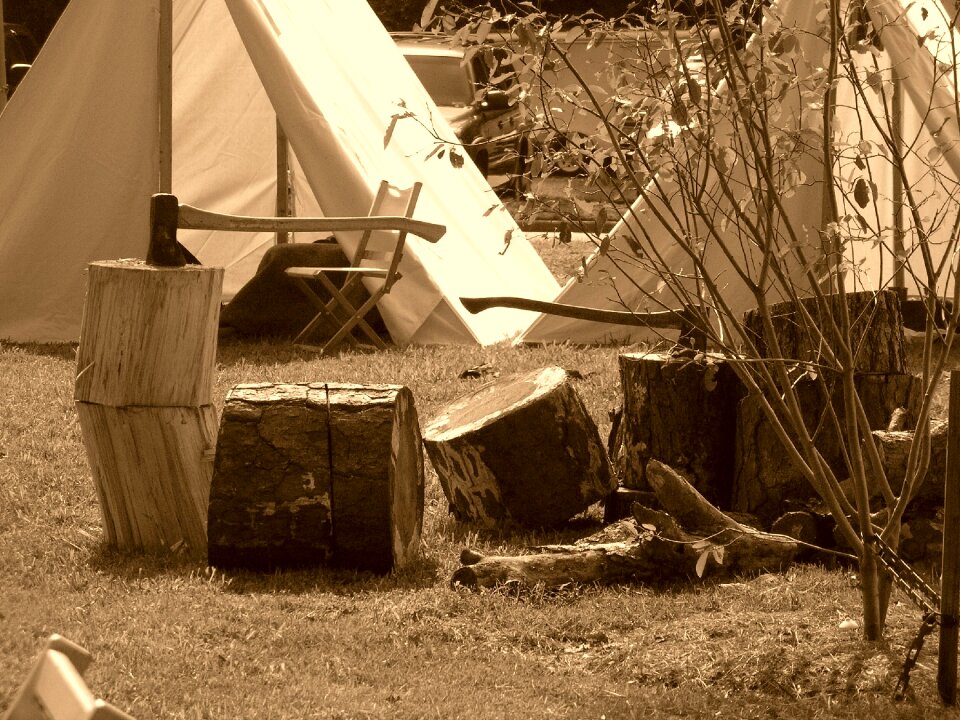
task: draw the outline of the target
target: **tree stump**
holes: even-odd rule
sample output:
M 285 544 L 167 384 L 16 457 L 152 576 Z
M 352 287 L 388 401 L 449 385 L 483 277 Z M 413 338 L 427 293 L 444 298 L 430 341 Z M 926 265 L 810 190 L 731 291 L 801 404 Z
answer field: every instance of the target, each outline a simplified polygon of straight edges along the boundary
M 250 568 L 259 570 L 327 564 L 384 573 L 418 558 L 424 503 L 424 474 L 421 436 L 412 393 L 403 386 L 311 383 L 307 384 L 248 384 L 235 386 L 228 395 L 222 416 L 209 506 L 208 529 L 208 560 L 213 566 Z
M 211 403 L 223 269 L 202 267 L 158 268 L 136 261 L 95 262 L 89 266 L 88 289 L 82 324 L 75 388 L 76 408 L 101 511 L 107 543 L 125 550 L 165 551 L 180 550 L 201 557 L 206 543 L 206 508 L 212 472 L 217 413 Z
M 509 520 L 528 527 L 556 526 L 605 497 L 616 487 L 602 439 L 565 370 L 558 367 L 549 367 L 498 380 L 454 401 L 440 412 L 424 430 L 424 445 L 457 520 L 477 522 L 489 527 Z
M 705 354 L 697 360 L 660 353 L 626 353 L 619 356 L 620 373 L 624 399 L 618 442 L 617 462 L 621 469 L 622 484 L 629 489 L 650 490 L 645 468 L 651 459 L 657 459 L 687 474 L 696 488 L 711 502 L 720 507 L 730 507 L 735 460 L 736 407 L 746 391 L 729 364 L 719 356 Z
M 737 511 L 754 513 L 767 525 L 786 511 L 785 503 L 789 500 L 806 501 L 815 497 L 815 492 L 800 470 L 787 460 L 782 442 L 763 413 L 758 398 L 746 397 L 739 405 L 736 418 L 736 465 L 734 475 L 732 508 Z M 920 379 L 910 375 L 856 375 L 855 385 L 862 402 L 872 430 L 882 430 L 888 426 L 893 415 L 903 408 L 912 423 L 922 398 Z M 841 478 L 846 478 L 848 473 L 844 465 L 843 439 L 836 434 L 829 423 L 820 423 L 829 401 L 842 424 L 844 416 L 841 387 L 835 387 L 831 398 L 827 397 L 818 381 L 802 377 L 794 386 L 807 428 L 812 432 L 819 427 L 815 439 L 815 444 L 833 471 Z
M 902 319 L 899 300 L 895 291 L 888 290 L 879 292 L 866 291 L 846 294 L 848 312 L 853 323 L 852 332 L 858 351 L 855 361 L 856 372 L 864 373 L 902 374 L 906 372 L 906 354 Z M 762 317 L 757 309 L 745 313 L 744 324 L 753 337 L 760 357 L 777 357 L 817 363 L 821 356 L 817 338 L 808 335 L 798 317 L 797 303 L 787 301 L 770 305 L 771 320 L 779 347 L 779 354 L 773 351 L 773 341 L 763 329 Z M 828 297 L 831 307 L 824 313 L 814 297 L 798 301 L 812 317 L 815 324 L 826 334 L 830 316 L 836 316 L 839 311 L 840 295 Z

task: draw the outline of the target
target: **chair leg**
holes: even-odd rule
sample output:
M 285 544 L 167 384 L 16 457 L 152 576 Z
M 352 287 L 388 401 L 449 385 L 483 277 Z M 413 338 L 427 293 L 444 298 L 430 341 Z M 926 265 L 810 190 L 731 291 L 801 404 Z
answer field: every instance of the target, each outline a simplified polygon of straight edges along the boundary
M 293 340 L 294 344 L 302 344 L 319 327 L 326 321 L 330 321 L 332 327 L 339 327 L 344 322 L 344 318 L 339 317 L 335 311 L 338 303 L 334 300 L 325 303 L 316 293 L 309 283 L 301 278 L 291 278 L 312 304 L 319 310 L 314 317 L 298 334 Z
M 339 305 L 338 309 L 345 310 L 349 315 L 345 322 L 349 322 L 354 318 L 356 318 L 352 325 L 357 325 L 366 335 L 372 344 L 382 349 L 387 347 L 378 334 L 364 318 L 385 293 L 382 289 L 374 292 L 373 296 L 358 308 L 353 303 L 346 294 L 355 288 L 365 290 L 359 276 L 351 277 L 340 289 L 325 275 L 319 278 L 332 298 L 328 306 L 328 310 L 335 304 Z
M 340 343 L 346 337 L 352 337 L 350 334 L 353 329 L 358 326 L 362 329 L 376 347 L 385 350 L 388 346 L 363 318 L 365 314 L 373 307 L 382 295 L 381 292 L 376 293 L 355 311 L 353 315 L 321 349 L 321 354 L 330 354 Z

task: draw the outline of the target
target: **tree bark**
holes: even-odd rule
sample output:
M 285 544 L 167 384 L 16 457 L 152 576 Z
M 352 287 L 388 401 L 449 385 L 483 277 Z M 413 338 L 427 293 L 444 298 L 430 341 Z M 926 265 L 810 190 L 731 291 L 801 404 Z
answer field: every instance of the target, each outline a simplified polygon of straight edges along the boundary
M 573 544 L 541 547 L 538 554 L 511 556 L 485 556 L 467 549 L 461 556 L 462 567 L 454 572 L 450 583 L 471 588 L 488 587 L 513 583 L 529 587 L 557 588 L 567 583 L 594 583 L 657 582 L 692 579 L 698 576 L 723 576 L 785 569 L 791 564 L 797 549 L 796 541 L 788 537 L 760 532 L 739 524 L 712 506 L 678 473 L 656 461 L 651 461 L 648 471 L 660 504 L 671 509 L 673 515 L 634 504 L 634 517 L 609 526 L 599 534 Z M 680 526 L 677 515 L 692 527 Z
M 425 446 L 456 519 L 491 526 L 511 521 L 527 527 L 555 526 L 607 496 L 616 487 L 602 439 L 565 370 L 558 367 L 548 367 L 492 382 L 446 406 L 424 429 Z
M 420 430 L 411 392 L 403 386 L 310 383 L 238 385 L 228 394 L 222 417 L 209 507 L 208 554 L 211 565 L 262 569 L 332 564 L 384 573 L 418 558 L 423 512 L 424 473 Z
M 620 373 L 624 399 L 624 409 L 619 431 L 617 459 L 624 487 L 643 490 L 649 489 L 646 467 L 651 459 L 659 460 L 687 474 L 697 488 L 712 502 L 721 507 L 730 507 L 735 460 L 736 407 L 746 391 L 727 362 L 718 356 L 705 355 L 699 360 L 658 353 L 626 353 L 619 356 Z
M 787 501 L 807 502 L 815 497 L 814 489 L 793 464 L 785 461 L 782 442 L 773 430 L 756 399 L 748 396 L 739 404 L 736 421 L 736 464 L 733 485 L 732 508 L 738 511 L 756 514 L 766 526 L 787 511 Z M 894 414 L 906 415 L 908 424 L 913 422 L 922 395 L 920 378 L 910 375 L 860 375 L 855 378 L 856 389 L 873 430 L 884 430 Z M 846 440 L 835 432 L 830 424 L 821 421 L 830 401 L 842 425 L 844 421 L 843 402 L 839 386 L 834 391 L 832 397 L 828 399 L 819 382 L 808 378 L 801 378 L 794 386 L 806 426 L 812 432 L 816 431 L 815 445 L 839 478 L 849 477 L 849 472 L 844 463 L 844 444 Z
M 846 294 L 848 311 L 853 322 L 851 333 L 856 350 L 855 368 L 858 373 L 902 374 L 906 372 L 906 356 L 902 317 L 898 296 L 893 290 L 877 292 L 859 292 Z M 820 334 L 806 332 L 804 321 L 799 320 L 796 302 L 782 302 L 770 306 L 771 319 L 780 349 L 779 358 L 819 364 L 821 359 Z M 818 331 L 830 342 L 830 317 L 838 317 L 840 296 L 835 294 L 828 299 L 832 306 L 823 313 L 815 298 L 807 298 L 799 301 L 810 313 Z M 777 357 L 773 350 L 773 341 L 765 334 L 759 310 L 745 312 L 744 321 L 747 329 L 752 335 L 761 358 Z

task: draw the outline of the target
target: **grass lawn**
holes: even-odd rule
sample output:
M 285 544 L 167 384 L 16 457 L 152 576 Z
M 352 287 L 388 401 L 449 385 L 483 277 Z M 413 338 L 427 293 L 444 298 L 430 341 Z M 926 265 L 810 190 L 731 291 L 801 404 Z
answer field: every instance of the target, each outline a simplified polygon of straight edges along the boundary
M 928 639 L 905 702 L 893 703 L 892 693 L 907 647 L 920 625 L 920 612 L 899 592 L 894 593 L 886 642 L 871 645 L 841 622 L 859 618 L 856 578 L 849 569 L 799 566 L 783 574 L 679 587 L 569 587 L 558 593 L 452 590 L 447 583 L 466 544 L 486 553 L 517 553 L 526 545 L 590 534 L 600 525 L 595 507 L 556 534 L 487 533 L 454 523 L 429 464 L 422 559 L 404 571 L 386 578 L 327 570 L 265 574 L 215 571 L 187 559 L 121 555 L 103 546 L 100 515 L 73 407 L 74 347 L 0 347 L 0 638 L 0 708 L 7 706 L 48 634 L 59 632 L 86 646 L 95 656 L 86 678 L 95 692 L 138 718 L 653 718 L 960 717 L 941 708 L 935 691 L 936 635 Z M 578 388 L 603 434 L 609 429 L 607 413 L 619 400 L 615 348 L 416 348 L 322 359 L 284 343 L 222 342 L 214 397 L 222 400 L 231 385 L 253 381 L 344 381 L 401 383 L 412 388 L 422 425 L 444 404 L 482 381 L 457 379 L 460 370 L 487 362 L 504 374 L 551 364 L 581 371 Z

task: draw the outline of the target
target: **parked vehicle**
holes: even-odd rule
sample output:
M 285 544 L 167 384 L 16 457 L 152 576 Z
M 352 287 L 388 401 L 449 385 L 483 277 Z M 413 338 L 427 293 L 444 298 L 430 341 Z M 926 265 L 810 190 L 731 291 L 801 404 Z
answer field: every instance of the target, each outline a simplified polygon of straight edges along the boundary
M 465 49 L 448 44 L 439 36 L 427 33 L 392 33 L 396 43 L 444 117 L 449 122 L 468 153 L 483 174 L 515 172 L 518 165 L 518 151 L 522 149 L 519 110 L 510 100 L 509 90 L 516 81 L 507 74 L 498 71 L 497 65 L 506 55 L 506 51 L 494 49 L 484 53 L 476 53 L 465 63 Z
M 8 95 L 12 93 L 29 69 L 37 53 L 37 43 L 28 29 L 22 25 L 11 23 L 4 23 L 4 53 L 6 77 L 8 88 Z

